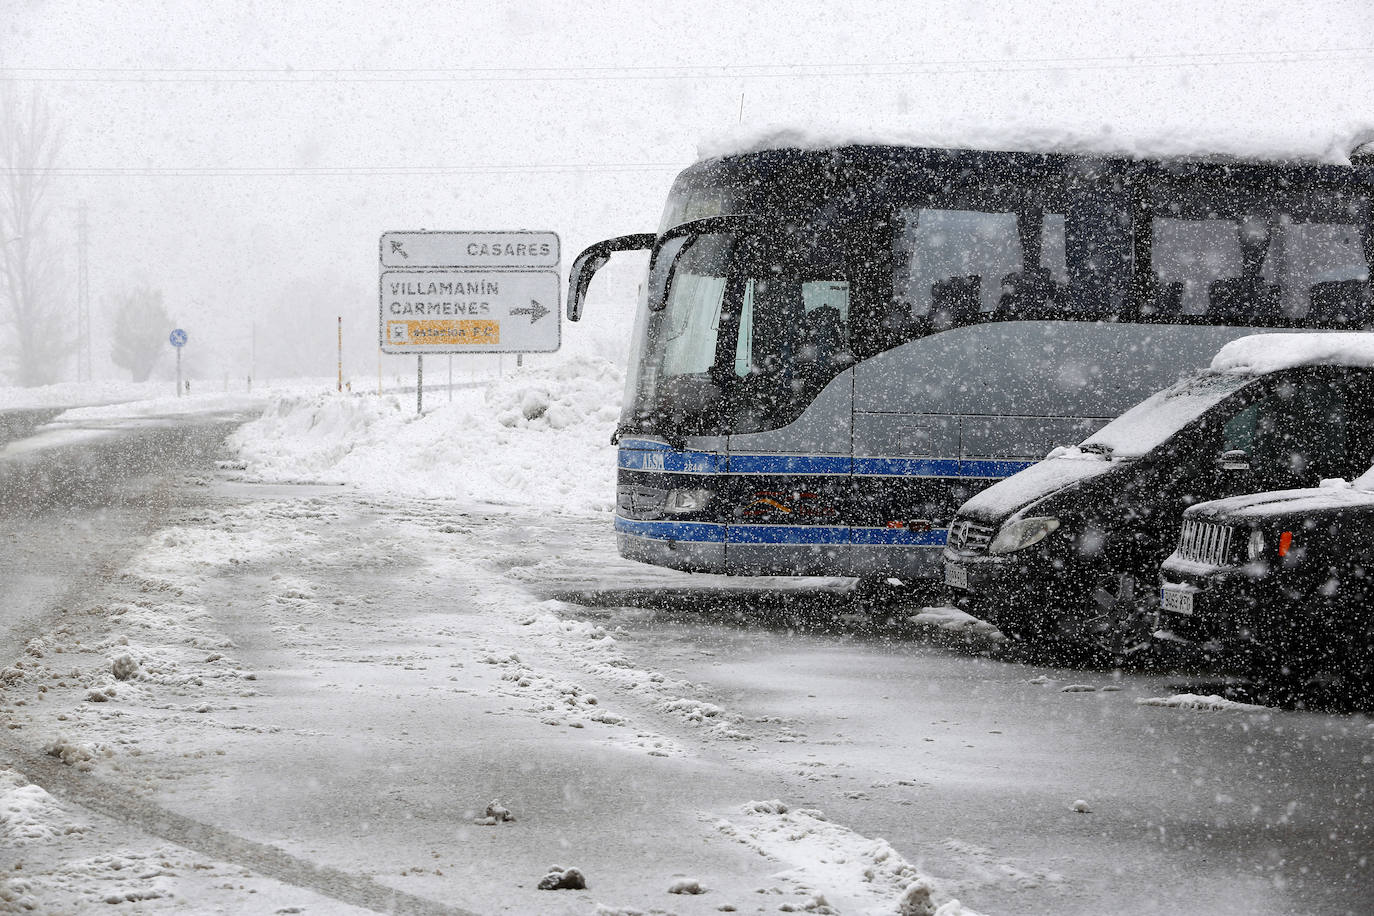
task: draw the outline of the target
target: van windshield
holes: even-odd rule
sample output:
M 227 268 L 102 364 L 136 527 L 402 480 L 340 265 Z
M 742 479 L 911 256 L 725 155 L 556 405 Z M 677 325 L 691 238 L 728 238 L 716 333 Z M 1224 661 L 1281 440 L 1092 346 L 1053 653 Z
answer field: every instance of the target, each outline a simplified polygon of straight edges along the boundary
M 1078 446 L 1083 452 L 1096 452 L 1113 457 L 1136 458 L 1145 455 L 1173 436 L 1206 411 L 1245 386 L 1256 381 L 1255 377 L 1234 373 L 1206 372 L 1183 380 L 1151 396 L 1103 427 Z

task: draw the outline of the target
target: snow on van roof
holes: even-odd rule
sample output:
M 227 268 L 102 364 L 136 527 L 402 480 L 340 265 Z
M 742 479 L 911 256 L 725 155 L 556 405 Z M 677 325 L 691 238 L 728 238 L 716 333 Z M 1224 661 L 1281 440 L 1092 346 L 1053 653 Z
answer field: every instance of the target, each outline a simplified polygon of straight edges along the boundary
M 1312 332 L 1308 333 L 1275 333 L 1246 336 L 1227 343 L 1213 358 L 1210 369 L 1220 372 L 1247 374 L 1260 374 L 1306 365 L 1332 365 L 1374 367 L 1374 332 Z
M 999 124 L 971 124 L 952 121 L 918 126 L 845 125 L 841 124 L 806 126 L 772 124 L 735 128 L 728 132 L 703 138 L 698 147 L 699 158 L 704 159 L 775 149 L 821 150 L 857 145 L 875 145 L 1123 156 L 1135 158 L 1186 156 L 1218 156 L 1265 160 L 1304 161 L 1349 166 L 1352 151 L 1374 140 L 1374 122 L 1323 127 L 1294 124 L 1285 132 L 1242 129 L 1204 131 L 1195 127 L 1136 131 L 1102 125 L 1094 128 Z

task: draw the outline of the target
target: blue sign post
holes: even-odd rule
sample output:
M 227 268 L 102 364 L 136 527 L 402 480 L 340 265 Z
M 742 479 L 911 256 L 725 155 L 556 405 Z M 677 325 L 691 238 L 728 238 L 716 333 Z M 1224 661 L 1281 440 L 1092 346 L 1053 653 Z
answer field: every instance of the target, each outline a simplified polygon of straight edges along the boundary
M 172 331 L 169 336 L 169 343 L 175 348 L 177 356 L 177 380 L 176 384 L 177 396 L 181 397 L 183 388 L 181 364 L 181 352 L 188 339 L 188 335 L 183 329 L 177 328 Z

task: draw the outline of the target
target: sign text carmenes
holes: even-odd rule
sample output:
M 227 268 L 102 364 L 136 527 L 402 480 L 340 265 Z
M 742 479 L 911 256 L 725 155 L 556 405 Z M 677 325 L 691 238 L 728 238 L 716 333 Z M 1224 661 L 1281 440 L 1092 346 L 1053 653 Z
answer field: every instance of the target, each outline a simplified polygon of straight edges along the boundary
M 387 353 L 552 352 L 560 346 L 559 238 L 553 232 L 384 232 L 380 242 L 380 346 Z

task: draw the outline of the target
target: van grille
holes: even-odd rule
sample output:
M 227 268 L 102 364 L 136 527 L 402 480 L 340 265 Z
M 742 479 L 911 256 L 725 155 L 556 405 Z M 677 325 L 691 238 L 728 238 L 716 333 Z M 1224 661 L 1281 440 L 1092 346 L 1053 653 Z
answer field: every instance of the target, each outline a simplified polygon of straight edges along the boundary
M 1227 526 L 1185 519 L 1180 537 L 1178 553 L 1185 560 L 1216 566 L 1228 565 L 1232 557 L 1232 548 L 1237 542 L 1234 528 Z
M 994 533 L 994 528 L 978 525 L 966 519 L 956 519 L 950 526 L 947 538 L 947 545 L 951 548 L 960 552 L 981 554 L 986 552 Z

